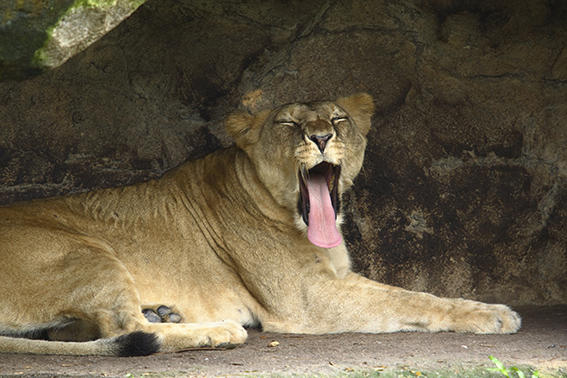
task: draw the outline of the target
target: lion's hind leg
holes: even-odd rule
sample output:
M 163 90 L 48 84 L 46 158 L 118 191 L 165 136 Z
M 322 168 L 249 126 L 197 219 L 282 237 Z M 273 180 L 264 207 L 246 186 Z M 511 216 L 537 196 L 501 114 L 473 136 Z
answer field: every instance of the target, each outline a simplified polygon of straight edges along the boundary
M 0 296 L 0 336 L 0 352 L 89 355 L 144 355 L 159 351 L 171 351 L 202 346 L 236 345 L 246 341 L 246 331 L 238 324 L 231 321 L 207 324 L 149 323 L 143 315 L 139 296 L 134 280 L 123 263 L 114 256 L 110 247 L 91 239 L 85 240 L 66 233 L 27 227 L 12 234 L 15 242 L 0 251 L 3 262 L 0 266 L 0 292 L 16 294 L 11 296 Z M 67 342 L 25 339 L 18 336 L 38 330 L 41 334 L 45 329 L 50 337 L 75 341 Z M 77 332 L 91 329 L 85 338 L 101 337 L 95 341 L 77 342 L 84 339 Z M 57 334 L 57 330 L 63 331 L 63 336 Z
M 9 235 L 10 243 L 2 243 L 0 271 L 0 292 L 13 294 L 0 296 L 0 352 L 48 354 L 95 355 L 143 355 L 155 352 L 159 349 L 159 337 L 146 331 L 139 324 L 146 321 L 140 313 L 139 299 L 131 277 L 122 263 L 115 258 L 109 250 L 86 242 L 59 230 L 50 230 L 39 227 L 16 226 L 0 228 L 0 239 Z M 70 340 L 74 342 L 49 341 L 49 339 Z M 97 338 L 101 339 L 84 342 L 76 342 Z

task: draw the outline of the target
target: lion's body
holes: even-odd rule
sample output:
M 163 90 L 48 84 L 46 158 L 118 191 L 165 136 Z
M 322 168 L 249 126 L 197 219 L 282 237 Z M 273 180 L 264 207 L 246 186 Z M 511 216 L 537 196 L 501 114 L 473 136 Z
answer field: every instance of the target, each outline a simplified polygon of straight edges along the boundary
M 341 106 L 353 116 L 343 130 L 335 126 L 331 140 L 310 139 L 323 144 L 318 150 L 305 137 L 289 138 L 294 122 L 273 120 L 284 115 L 307 118 L 309 127 L 326 127 L 318 118 L 330 117 L 328 109 L 341 109 L 330 102 L 306 111 L 305 105 L 292 105 L 277 113 L 263 113 L 255 117 L 240 115 L 229 120 L 229 131 L 236 139 L 238 145 L 181 166 L 157 180 L 124 188 L 109 189 L 62 198 L 34 201 L 0 209 L 0 293 L 0 333 L 9 336 L 36 336 L 46 330 L 48 338 L 85 340 L 101 337 L 100 341 L 77 343 L 31 340 L 0 336 L 0 352 L 62 353 L 67 354 L 145 354 L 157 350 L 169 351 L 204 345 L 235 344 L 244 342 L 247 334 L 241 326 L 260 324 L 267 331 L 314 333 L 348 332 L 390 332 L 402 330 L 447 330 L 481 332 L 515 332 L 519 326 L 519 318 L 506 307 L 456 299 L 444 299 L 421 293 L 415 293 L 369 281 L 351 272 L 348 254 L 343 242 L 324 248 L 312 244 L 311 239 L 336 237 L 336 231 L 306 231 L 297 212 L 299 189 L 297 174 L 300 165 L 310 169 L 323 160 L 342 167 L 336 183 L 341 193 L 349 187 L 360 169 L 372 108 L 370 99 L 361 96 L 342 100 Z M 174 306 L 183 317 L 183 324 L 153 324 L 146 321 L 140 310 L 160 304 Z M 143 335 L 156 334 L 158 346 L 124 351 L 126 334 L 139 336 L 143 332 L 141 339 L 131 339 L 130 343 L 156 342 Z M 316 207 L 315 196 L 311 200 L 311 213 Z M 327 177 L 331 198 L 335 192 Z M 304 219 L 311 216 L 303 206 Z M 309 218 L 312 228 L 318 218 Z M 321 211 L 332 207 L 321 205 Z
M 251 305 L 249 298 L 238 292 L 238 278 L 222 260 L 223 235 L 216 234 L 221 229 L 229 229 L 220 215 L 221 207 L 226 206 L 226 200 L 206 198 L 213 191 L 199 174 L 204 164 L 234 154 L 234 150 L 217 154 L 203 161 L 190 163 L 158 180 L 124 188 L 110 189 L 62 198 L 27 203 L 9 208 L 0 208 L 1 235 L 11 239 L 12 243 L 2 246 L 2 260 L 9 263 L 0 266 L 1 275 L 12 279 L 0 282 L 1 289 L 14 289 L 14 283 L 18 283 L 20 292 L 24 290 L 23 284 L 39 285 L 29 292 L 42 298 L 48 297 L 47 293 L 62 291 L 59 286 L 49 287 L 44 280 L 29 280 L 30 272 L 23 268 L 52 270 L 47 277 L 64 277 L 70 273 L 67 249 L 72 249 L 65 240 L 92 245 L 102 254 L 114 257 L 127 269 L 136 283 L 142 303 L 174 303 L 187 320 L 197 321 L 233 318 L 237 308 Z M 211 292 L 226 292 L 222 302 L 216 304 L 207 299 Z M 211 202 L 217 205 L 214 213 L 198 204 Z M 38 250 L 42 253 L 19 253 L 20 251 Z M 40 272 L 34 272 L 33 277 L 41 277 Z M 180 184 L 187 186 L 188 190 L 181 189 Z M 225 220 L 233 221 L 235 215 Z M 190 197 L 186 196 L 187 191 L 192 193 Z M 248 311 L 242 314 L 244 320 Z M 49 308 L 47 303 L 42 310 Z

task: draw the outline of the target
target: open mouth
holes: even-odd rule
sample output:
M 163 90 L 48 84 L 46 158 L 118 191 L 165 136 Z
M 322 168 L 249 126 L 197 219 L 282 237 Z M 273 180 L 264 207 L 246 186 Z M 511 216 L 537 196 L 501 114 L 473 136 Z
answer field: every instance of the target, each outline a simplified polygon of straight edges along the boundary
M 303 169 L 298 174 L 299 178 L 300 194 L 298 202 L 298 210 L 308 228 L 307 236 L 312 243 L 323 248 L 331 248 L 341 243 L 342 238 L 336 227 L 336 219 L 340 208 L 338 188 L 341 166 L 323 162 L 308 170 Z

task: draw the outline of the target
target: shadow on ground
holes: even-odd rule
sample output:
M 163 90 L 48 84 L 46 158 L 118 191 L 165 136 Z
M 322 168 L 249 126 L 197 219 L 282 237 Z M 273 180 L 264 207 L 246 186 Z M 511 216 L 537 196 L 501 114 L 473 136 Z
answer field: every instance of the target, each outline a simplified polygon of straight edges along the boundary
M 529 366 L 553 376 L 567 376 L 567 306 L 519 308 L 523 319 L 523 327 L 519 333 L 512 335 L 480 335 L 445 333 L 430 334 L 424 333 L 403 333 L 374 335 L 364 334 L 349 334 L 314 336 L 262 333 L 250 329 L 247 344 L 231 350 L 195 350 L 169 354 L 158 354 L 147 357 L 121 358 L 17 355 L 9 354 L 0 355 L 0 375 L 37 376 L 67 375 L 72 376 L 138 376 L 155 374 L 167 376 L 187 375 L 213 376 L 226 375 L 291 374 L 315 373 L 328 375 L 345 374 L 353 372 L 376 372 L 401 371 L 411 375 L 423 372 L 443 371 L 450 375 L 460 376 L 467 371 L 481 371 L 494 366 L 487 356 L 494 355 L 507 366 Z

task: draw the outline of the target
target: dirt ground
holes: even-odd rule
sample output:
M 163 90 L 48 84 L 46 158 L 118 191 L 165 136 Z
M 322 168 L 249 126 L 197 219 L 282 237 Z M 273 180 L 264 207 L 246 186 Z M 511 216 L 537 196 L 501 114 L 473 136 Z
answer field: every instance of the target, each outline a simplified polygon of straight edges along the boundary
M 6 354 L 0 355 L 0 376 L 16 375 L 21 376 L 139 376 L 151 374 L 170 376 L 207 376 L 277 374 L 316 374 L 333 375 L 353 372 L 403 370 L 414 373 L 441 370 L 458 372 L 464 369 L 482 366 L 494 367 L 488 356 L 493 355 L 508 366 L 531 366 L 555 376 L 567 376 L 567 306 L 519 308 L 523 319 L 523 327 L 519 333 L 512 335 L 480 335 L 445 333 L 429 334 L 425 333 L 367 334 L 349 334 L 314 336 L 262 333 L 255 330 L 249 330 L 249 338 L 245 345 L 229 350 L 194 350 L 171 354 L 157 354 L 146 357 L 120 358 L 98 357 L 39 356 Z

